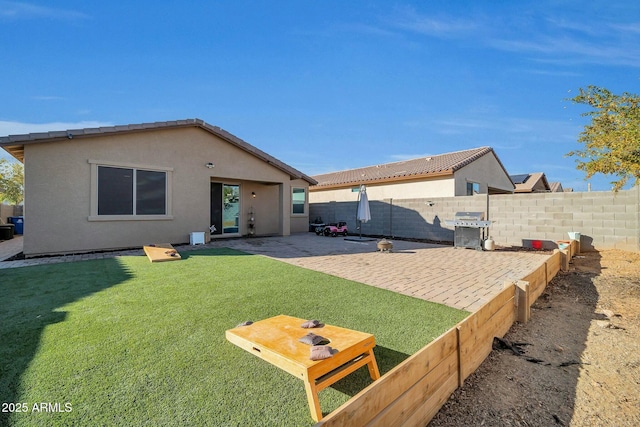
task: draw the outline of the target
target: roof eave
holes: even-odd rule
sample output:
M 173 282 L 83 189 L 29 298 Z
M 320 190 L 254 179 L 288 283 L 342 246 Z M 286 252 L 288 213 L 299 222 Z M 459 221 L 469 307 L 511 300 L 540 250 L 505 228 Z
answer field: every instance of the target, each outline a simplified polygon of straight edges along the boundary
M 340 189 L 345 188 L 349 188 L 361 185 L 376 185 L 389 183 L 406 182 L 420 180 L 426 178 L 434 178 L 453 175 L 453 170 L 450 169 L 446 170 L 424 174 L 409 175 L 386 178 L 354 181 L 346 183 L 323 185 L 316 185 L 310 186 L 309 190 L 310 192 L 319 191 Z
M 113 126 L 96 128 L 76 129 L 39 133 L 33 133 L 21 135 L 11 135 L 4 137 L 0 137 L 0 146 L 20 162 L 24 163 L 24 145 L 46 142 L 60 142 L 70 139 L 77 139 L 98 137 L 119 134 L 142 132 L 152 130 L 171 129 L 189 127 L 198 127 L 255 156 L 289 175 L 290 179 L 302 179 L 312 185 L 316 185 L 318 181 L 273 157 L 243 140 L 218 127 L 210 125 L 202 120 L 196 118 L 182 120 Z

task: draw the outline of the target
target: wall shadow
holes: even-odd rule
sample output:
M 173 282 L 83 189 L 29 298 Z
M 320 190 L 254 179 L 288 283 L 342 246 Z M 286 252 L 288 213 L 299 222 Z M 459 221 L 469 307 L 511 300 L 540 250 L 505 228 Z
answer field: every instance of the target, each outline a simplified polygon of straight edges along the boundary
M 383 201 L 370 201 L 371 221 L 361 224 L 356 220 L 357 202 L 339 202 L 317 203 L 310 204 L 310 218 L 321 218 L 326 223 L 341 221 L 346 221 L 350 234 L 357 235 L 362 231 L 362 235 L 392 238 L 405 238 L 418 240 L 430 243 L 451 244 L 454 240 L 454 229 L 443 226 L 443 221 L 454 218 L 441 218 L 439 214 L 435 209 L 430 212 L 421 214 L 418 209 L 423 207 L 424 203 L 416 202 L 416 210 Z
M 217 248 L 208 248 L 198 249 L 194 250 L 189 247 L 182 247 L 178 245 L 174 245 L 175 249 L 178 250 L 182 260 L 186 260 L 192 257 L 204 256 L 208 257 L 227 256 L 233 255 L 234 256 L 250 256 L 253 254 L 230 248 L 225 247 Z
M 0 359 L 2 363 L 0 367 L 0 402 L 20 402 L 20 388 L 21 378 L 30 365 L 38 350 L 44 329 L 50 325 L 64 321 L 68 315 L 61 308 L 68 304 L 123 282 L 132 276 L 116 259 L 98 260 L 44 265 L 0 270 L 2 278 L 0 308 Z M 0 425 L 10 425 L 10 413 L 0 411 Z

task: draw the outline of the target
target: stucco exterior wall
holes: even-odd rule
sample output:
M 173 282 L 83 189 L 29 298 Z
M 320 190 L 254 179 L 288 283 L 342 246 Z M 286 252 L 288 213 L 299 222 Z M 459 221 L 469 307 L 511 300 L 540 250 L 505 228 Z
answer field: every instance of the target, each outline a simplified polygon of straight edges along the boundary
M 25 144 L 25 226 L 24 251 L 26 256 L 47 253 L 59 253 L 139 246 L 151 243 L 183 243 L 189 241 L 189 233 L 195 231 L 208 231 L 210 219 L 210 181 L 241 185 L 240 234 L 246 234 L 246 226 L 251 205 L 255 210 L 257 234 L 289 234 L 288 216 L 290 201 L 290 176 L 278 169 L 200 128 L 180 128 L 71 139 L 65 142 Z M 169 198 L 170 208 L 167 218 L 153 220 L 135 219 L 115 220 L 91 218 L 92 184 L 91 179 L 92 161 L 94 164 L 107 163 L 169 170 L 170 190 Z M 204 165 L 211 161 L 215 166 L 209 169 Z M 251 192 L 256 192 L 256 198 L 251 197 Z
M 306 192 L 304 211 L 304 214 L 294 214 L 292 211 L 291 203 L 288 204 L 288 211 L 290 219 L 290 229 L 291 233 L 304 232 L 308 231 L 309 223 L 309 196 L 308 183 L 305 181 L 300 179 L 298 180 L 290 180 L 290 189 L 289 194 L 291 194 L 291 189 L 296 188 L 304 188 Z
M 479 184 L 481 194 L 488 194 L 488 187 L 490 187 L 508 192 L 513 192 L 514 188 L 513 184 L 493 153 L 490 153 L 463 167 L 454 173 L 455 181 L 455 196 L 467 196 L 467 182 L 473 182 Z
M 378 184 L 370 184 L 366 185 L 368 200 L 400 199 L 405 199 L 425 197 L 442 197 L 453 196 L 455 191 L 455 185 L 453 177 L 438 177 L 434 178 L 410 182 L 401 182 Z M 358 192 L 353 190 L 359 189 L 359 185 L 355 185 L 351 187 L 331 190 L 313 190 L 310 194 L 310 199 L 311 203 L 334 202 L 344 202 L 358 200 Z

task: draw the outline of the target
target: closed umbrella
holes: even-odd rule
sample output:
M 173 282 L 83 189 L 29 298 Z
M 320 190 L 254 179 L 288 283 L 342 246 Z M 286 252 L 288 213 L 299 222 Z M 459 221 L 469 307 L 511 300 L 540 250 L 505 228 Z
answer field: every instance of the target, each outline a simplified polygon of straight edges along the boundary
M 362 238 L 362 223 L 365 223 L 371 220 L 370 209 L 365 185 L 360 185 L 359 198 L 356 218 L 360 225 L 360 238 Z

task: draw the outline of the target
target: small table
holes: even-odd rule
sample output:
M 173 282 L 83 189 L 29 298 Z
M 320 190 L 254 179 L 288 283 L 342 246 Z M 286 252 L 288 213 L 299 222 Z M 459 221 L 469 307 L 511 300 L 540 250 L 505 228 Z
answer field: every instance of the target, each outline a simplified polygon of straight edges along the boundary
M 314 421 L 319 421 L 322 417 L 318 396 L 318 392 L 331 385 L 363 366 L 367 365 L 372 381 L 381 378 L 373 351 L 376 341 L 372 334 L 365 333 L 328 325 L 318 328 L 305 329 L 300 326 L 307 320 L 284 315 L 280 315 L 256 322 L 248 326 L 241 326 L 226 331 L 226 337 L 228 341 L 297 377 L 304 381 L 311 414 Z M 310 346 L 298 341 L 301 337 L 305 336 L 310 331 L 325 338 L 331 342 L 327 345 L 338 351 L 332 357 L 318 361 L 310 361 Z

